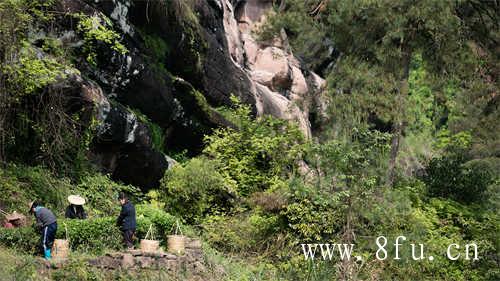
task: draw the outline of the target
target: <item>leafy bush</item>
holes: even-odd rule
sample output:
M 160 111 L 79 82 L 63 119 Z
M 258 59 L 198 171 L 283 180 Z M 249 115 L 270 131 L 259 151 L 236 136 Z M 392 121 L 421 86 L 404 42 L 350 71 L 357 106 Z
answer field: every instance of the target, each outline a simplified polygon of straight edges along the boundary
M 428 191 L 431 196 L 436 196 L 453 199 L 458 201 L 467 203 L 478 202 L 484 198 L 489 185 L 493 183 L 494 179 L 494 171 L 488 169 L 488 165 L 483 161 L 472 161 L 467 151 L 461 149 L 457 149 L 442 156 L 434 158 L 430 161 L 426 170 L 426 175 L 422 178 L 428 187 Z
M 0 244 L 7 247 L 30 253 L 35 253 L 38 249 L 40 242 L 40 235 L 35 232 L 34 228 L 30 227 L 25 227 L 21 228 L 16 228 L 10 229 L 0 228 Z
M 107 249 L 119 249 L 121 246 L 121 233 L 119 229 L 116 225 L 116 217 L 104 217 L 82 220 L 58 219 L 58 229 L 56 235 L 56 239 L 69 239 L 71 249 L 73 250 L 91 253 L 100 253 Z M 166 235 L 172 233 L 176 221 L 175 217 L 151 205 L 142 204 L 144 205 L 137 205 L 137 231 L 136 236 L 140 239 L 144 238 L 148 230 L 150 225 L 152 225 L 157 235 L 156 239 L 161 240 L 166 240 Z M 26 252 L 31 253 L 38 249 L 40 242 L 40 234 L 36 232 L 33 227 L 25 227 L 10 229 L 0 228 L 0 244 Z
M 136 206 L 137 218 L 137 222 L 138 226 L 136 235 L 139 239 L 143 239 L 146 235 L 151 224 L 155 235 L 154 239 L 166 241 L 166 236 L 171 234 L 174 229 L 176 222 L 177 218 L 170 214 L 150 204 L 141 204 Z
M 217 162 L 208 159 L 203 157 L 198 158 L 194 158 L 185 163 L 176 165 L 170 170 L 166 172 L 164 177 L 161 181 L 160 193 L 166 209 L 174 214 L 181 216 L 190 222 L 192 222 L 207 212 L 211 212 L 231 206 L 230 200 L 233 193 L 234 183 L 221 175 L 218 170 Z
M 87 252 L 101 252 L 106 249 L 117 249 L 121 247 L 121 233 L 119 229 L 116 225 L 116 217 L 105 217 L 86 220 L 59 220 L 58 227 L 57 237 L 62 239 L 66 236 L 64 224 L 66 224 L 71 247 L 75 250 L 79 250 Z M 156 239 L 166 241 L 166 234 L 170 234 L 176 221 L 175 217 L 149 204 L 141 204 L 136 206 L 137 224 L 137 229 L 136 233 L 137 241 L 144 238 L 150 226 L 152 226 L 156 234 Z
M 271 248 L 275 250 L 281 246 L 277 241 L 278 240 L 276 235 L 282 227 L 282 222 L 279 215 L 269 215 L 256 211 L 244 214 L 240 214 L 233 216 L 224 216 L 214 215 L 206 217 L 203 222 L 203 227 L 204 231 L 203 236 L 206 240 L 218 250 L 243 255 L 246 253 L 258 253 L 261 255 L 267 255 Z
M 227 128 L 219 129 L 205 139 L 207 146 L 203 152 L 220 163 L 219 172 L 229 182 L 235 182 L 239 195 L 247 196 L 256 191 L 263 191 L 275 185 L 280 179 L 297 170 L 296 160 L 300 158 L 302 151 L 302 145 L 304 138 L 298 127 L 287 121 L 277 119 L 270 116 L 261 117 L 254 120 L 251 115 L 251 107 L 241 104 L 235 97 L 231 98 L 236 105 L 236 109 L 225 116 L 238 126 L 238 130 Z
M 69 238 L 70 242 L 70 247 L 74 250 L 78 250 L 95 253 L 101 252 L 105 249 L 117 249 L 120 245 L 121 238 L 119 229 L 115 225 L 116 218 L 96 218 L 98 219 L 80 220 L 72 220 L 62 219 L 58 220 L 58 229 L 56 235 L 56 239 L 64 239 Z M 21 227 L 23 228 L 5 229 L 0 227 L 0 244 L 28 253 L 33 253 L 40 249 L 40 233 L 35 231 L 34 227 Z
M 73 191 L 84 197 L 87 201 L 86 207 L 88 210 L 90 215 L 103 216 L 117 215 L 119 211 L 119 204 L 117 198 L 118 192 L 124 192 L 131 195 L 134 197 L 140 197 L 140 191 L 136 188 L 130 185 L 122 185 L 111 180 L 108 175 L 94 174 L 90 174 L 81 178 L 80 182 Z
M 102 14 L 98 15 L 88 16 L 84 14 L 74 14 L 73 16 L 79 20 L 77 27 L 77 30 L 82 34 L 85 41 L 83 47 L 87 62 L 95 66 L 97 65 L 97 47 L 99 43 L 104 43 L 112 49 L 122 55 L 126 54 L 128 51 L 126 47 L 119 42 L 120 35 L 110 28 L 112 24 L 111 20 Z
M 120 231 L 116 224 L 116 218 L 109 217 L 105 218 L 99 218 L 84 220 L 72 220 L 66 219 L 58 221 L 58 228 L 56 238 L 60 239 L 64 239 L 68 238 L 70 242 L 70 247 L 74 250 L 82 250 L 80 251 L 99 253 L 106 249 L 117 249 L 120 247 L 121 239 Z
M 4 169 L 0 169 L 0 186 L 2 186 L 2 192 L 0 192 L 0 207 L 9 212 L 15 210 L 21 213 L 26 213 L 29 209 L 28 205 L 32 200 L 39 199 L 47 207 L 53 209 L 62 209 L 66 203 L 66 196 L 70 194 L 71 186 L 70 181 L 64 178 L 60 179 L 56 178 L 50 171 L 41 167 L 29 167 L 21 165 L 9 164 Z
M 27 213 L 29 202 L 36 199 L 40 200 L 44 206 L 52 210 L 57 215 L 62 215 L 68 203 L 66 197 L 71 194 L 78 194 L 84 197 L 88 201 L 85 207 L 91 216 L 105 216 L 116 215 L 119 210 L 119 205 L 117 199 L 118 192 L 123 191 L 135 197 L 139 197 L 140 193 L 137 188 L 129 185 L 122 185 L 111 180 L 108 175 L 94 174 L 87 174 L 80 179 L 80 183 L 75 187 L 68 178 L 58 178 L 51 172 L 47 169 L 39 166 L 35 167 L 30 167 L 22 165 L 9 164 L 4 169 L 0 169 L 0 184 L 2 188 L 0 195 L 0 207 L 9 212 L 15 210 L 21 213 Z

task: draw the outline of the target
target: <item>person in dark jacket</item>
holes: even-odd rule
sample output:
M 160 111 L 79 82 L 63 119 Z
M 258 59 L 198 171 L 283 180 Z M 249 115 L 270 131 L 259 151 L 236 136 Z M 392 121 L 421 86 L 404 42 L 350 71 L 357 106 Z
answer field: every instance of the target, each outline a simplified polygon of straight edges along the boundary
M 55 237 L 57 229 L 57 220 L 53 212 L 43 206 L 39 202 L 35 201 L 31 203 L 30 212 L 33 213 L 36 219 L 36 225 L 37 229 L 41 230 L 41 243 L 45 259 L 50 260 L 51 258 L 51 250 Z
M 69 197 L 68 195 L 68 200 L 71 204 L 66 208 L 65 217 L 71 219 L 86 219 L 87 215 L 83 207 L 85 203 L 85 199 L 77 195 L 70 195 Z
M 136 213 L 134 205 L 129 201 L 125 193 L 121 192 L 118 198 L 120 202 L 121 206 L 121 211 L 119 216 L 117 220 L 117 224 L 120 228 L 122 232 L 123 238 L 123 242 L 128 249 L 133 249 L 133 239 L 136 229 Z

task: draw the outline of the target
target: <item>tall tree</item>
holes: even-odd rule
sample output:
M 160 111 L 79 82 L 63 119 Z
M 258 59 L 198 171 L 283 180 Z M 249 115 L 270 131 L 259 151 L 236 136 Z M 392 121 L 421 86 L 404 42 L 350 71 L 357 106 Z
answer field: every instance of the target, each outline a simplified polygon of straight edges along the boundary
M 328 69 L 330 84 L 333 93 L 332 112 L 335 127 L 344 130 L 370 122 L 383 131 L 390 131 L 393 135 L 387 180 L 391 186 L 394 178 L 400 141 L 405 132 L 405 126 L 409 121 L 407 115 L 409 88 L 410 65 L 417 55 L 429 77 L 435 78 L 433 90 L 439 90 L 449 86 L 445 82 L 453 79 L 460 82 L 459 88 L 466 94 L 474 91 L 471 82 L 480 81 L 478 62 L 485 59 L 478 56 L 485 49 L 490 49 L 493 58 L 498 58 L 496 47 L 499 39 L 498 24 L 498 1 L 456 0 L 417 0 L 354 0 L 350 1 L 336 0 L 289 0 L 280 2 L 277 16 L 270 18 L 270 24 L 264 28 L 262 34 L 272 33 L 281 28 L 287 31 L 295 53 L 303 57 L 306 63 L 312 67 L 316 67 L 318 57 L 321 65 L 324 60 L 331 66 L 331 61 L 337 57 L 334 67 Z M 333 42 L 335 51 L 321 55 L 314 51 L 326 41 Z M 316 34 L 311 36 L 313 30 L 317 30 Z
M 457 6 L 460 1 L 423 0 L 417 1 L 408 0 L 398 1 L 385 0 L 377 1 L 365 0 L 343 1 L 330 0 L 328 4 L 327 26 L 336 46 L 343 55 L 343 61 L 339 61 L 337 69 L 351 68 L 350 76 L 333 75 L 333 86 L 343 86 L 346 82 L 338 83 L 340 79 L 354 80 L 358 83 L 349 83 L 350 88 L 346 91 L 353 99 L 363 95 L 367 101 L 373 103 L 364 106 L 371 107 L 382 99 L 387 111 L 381 113 L 390 116 L 385 120 L 391 123 L 392 140 L 387 179 L 389 185 L 393 184 L 400 141 L 403 134 L 406 118 L 407 99 L 409 92 L 408 82 L 411 60 L 417 54 L 421 54 L 425 66 L 431 74 L 445 78 L 450 75 L 467 69 L 463 60 L 470 52 L 463 22 L 457 14 Z M 367 68 L 378 72 L 372 79 L 359 79 L 360 72 Z M 381 114 L 372 110 L 363 110 L 366 118 L 371 114 Z M 366 95 L 375 96 L 366 99 Z

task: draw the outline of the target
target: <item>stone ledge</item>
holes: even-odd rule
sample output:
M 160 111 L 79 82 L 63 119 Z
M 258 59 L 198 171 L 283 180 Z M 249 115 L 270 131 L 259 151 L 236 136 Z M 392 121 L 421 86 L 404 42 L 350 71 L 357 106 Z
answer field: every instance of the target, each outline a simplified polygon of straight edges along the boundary
M 203 252 L 201 248 L 201 242 L 196 239 L 189 239 L 185 252 L 181 255 L 176 255 L 166 252 L 161 251 L 155 252 L 144 252 L 140 250 L 130 250 L 122 252 L 113 252 L 97 258 L 89 260 L 89 265 L 97 267 L 111 270 L 120 268 L 127 269 L 143 269 L 164 270 L 175 273 L 181 269 L 185 269 L 195 274 L 201 274 L 205 272 L 206 268 L 203 262 Z

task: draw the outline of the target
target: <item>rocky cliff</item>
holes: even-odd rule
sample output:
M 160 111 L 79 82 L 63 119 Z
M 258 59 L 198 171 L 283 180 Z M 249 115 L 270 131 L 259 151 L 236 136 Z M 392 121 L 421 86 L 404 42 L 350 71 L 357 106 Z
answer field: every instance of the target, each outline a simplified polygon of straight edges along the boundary
M 254 32 L 265 20 L 267 15 L 272 9 L 272 0 L 179 0 L 161 1 L 125 0 L 102 1 L 96 0 L 60 0 L 57 5 L 58 12 L 65 14 L 84 14 L 98 22 L 109 23 L 120 34 L 122 43 L 129 52 L 121 53 L 108 46 L 99 46 L 96 50 L 96 65 L 92 65 L 82 59 L 76 64 L 79 72 L 55 86 L 80 98 L 79 106 L 93 109 L 86 112 L 97 121 L 96 137 L 91 147 L 91 158 L 103 172 L 110 173 L 116 179 L 148 189 L 156 186 L 164 173 L 174 162 L 161 151 L 179 151 L 186 149 L 193 154 L 199 153 L 203 147 L 202 138 L 214 128 L 231 125 L 213 107 L 231 105 L 230 95 L 235 95 L 244 103 L 252 105 L 256 116 L 269 115 L 295 121 L 307 138 L 312 136 L 311 116 L 320 116 L 323 111 L 322 92 L 325 83 L 323 79 L 300 63 L 288 45 L 285 31 L 281 32 L 270 42 L 260 42 Z M 59 39 L 67 46 L 81 47 L 83 38 L 75 31 L 76 23 L 62 16 L 59 21 Z M 152 132 L 147 119 L 159 125 L 165 137 L 160 149 L 153 145 Z

